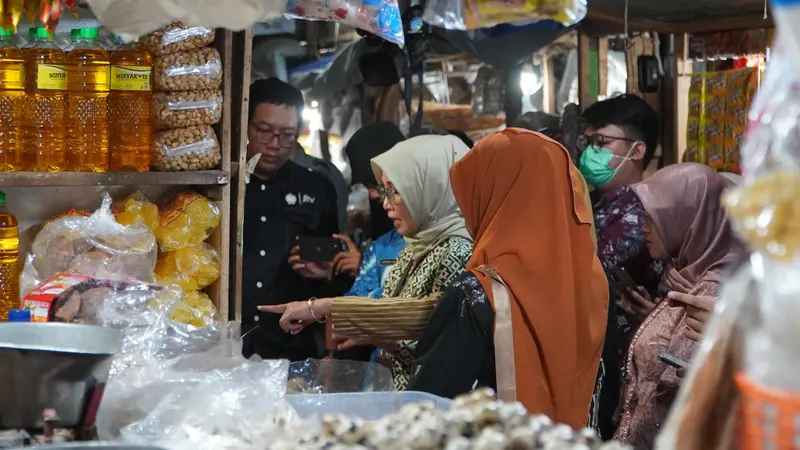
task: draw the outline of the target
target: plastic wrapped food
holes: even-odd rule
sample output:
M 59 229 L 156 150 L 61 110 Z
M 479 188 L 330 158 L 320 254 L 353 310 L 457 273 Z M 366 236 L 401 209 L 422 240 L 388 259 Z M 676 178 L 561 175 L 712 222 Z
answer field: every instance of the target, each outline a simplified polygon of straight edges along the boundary
M 185 292 L 183 299 L 172 308 L 169 314 L 170 320 L 186 325 L 189 325 L 200 328 L 210 326 L 214 326 L 219 320 L 218 314 L 216 308 L 210 298 L 202 292 L 196 291 Z M 150 301 L 150 307 L 156 309 L 161 307 L 161 299 L 157 298 Z
M 800 412 L 800 382 L 797 377 L 800 366 L 800 351 L 796 344 L 800 338 L 800 303 L 800 248 L 797 237 L 800 208 L 800 118 L 800 55 L 788 54 L 783 29 L 778 29 L 779 40 L 773 51 L 762 87 L 749 114 L 750 122 L 747 137 L 739 155 L 744 171 L 744 186 L 726 194 L 726 202 L 734 227 L 752 251 L 749 261 L 727 280 L 711 320 L 705 326 L 701 344 L 657 443 L 657 450 L 699 450 L 723 448 L 752 449 L 795 448 L 800 426 L 796 420 Z
M 219 256 L 216 250 L 208 244 L 202 242 L 201 244 L 164 253 L 159 256 L 155 271 L 156 280 L 159 284 L 166 285 L 176 284 L 185 291 L 194 291 L 206 288 L 218 279 L 220 275 L 220 265 Z
M 535 22 L 543 20 L 552 20 L 566 26 L 574 25 L 582 20 L 586 16 L 587 10 L 587 0 L 519 0 L 514 2 L 491 0 L 460 0 L 456 1 L 440 0 L 429 0 L 425 5 L 423 20 L 431 25 L 449 29 L 462 30 L 482 28 L 505 23 L 516 23 Z
M 298 361 L 290 363 L 287 391 L 293 393 L 311 394 L 334 393 L 372 392 L 380 392 L 395 391 L 395 386 L 390 370 L 383 365 L 356 361 L 328 359 L 322 360 L 309 359 L 302 361 Z
M 145 37 L 142 44 L 149 51 L 155 55 L 162 55 L 185 51 L 197 50 L 212 44 L 215 38 L 215 29 L 200 26 L 190 27 L 185 26 L 182 22 L 176 21 L 164 27 L 150 33 Z
M 117 222 L 123 225 L 128 226 L 136 224 L 144 224 L 151 232 L 155 233 L 158 228 L 160 216 L 157 206 L 148 199 L 146 195 L 140 192 L 136 192 L 121 202 L 115 202 L 113 209 Z
M 165 91 L 187 91 L 216 90 L 220 88 L 222 81 L 222 65 L 219 52 L 212 48 L 204 48 L 197 50 L 174 53 L 157 57 L 154 62 L 154 86 L 156 90 Z
M 39 232 L 34 240 L 23 271 L 21 289 L 23 296 L 44 281 L 60 273 L 72 273 L 101 278 L 123 278 L 148 282 L 152 282 L 157 253 L 156 242 L 152 232 L 140 224 L 125 226 L 118 223 L 111 212 L 111 198 L 106 192 L 101 208 L 88 217 L 78 215 L 65 217 L 49 223 Z
M 220 224 L 221 216 L 219 209 L 207 198 L 195 192 L 184 192 L 177 195 L 167 202 L 160 208 L 161 214 L 160 224 L 156 236 L 161 250 L 166 252 L 195 246 L 203 243 Z
M 214 91 L 207 91 L 159 92 L 153 93 L 153 108 L 156 124 L 159 129 L 169 129 L 203 125 L 214 125 L 220 120 L 222 111 L 222 94 L 220 90 Z
M 371 33 L 402 46 L 404 45 L 403 25 L 397 0 L 332 0 L 324 2 L 313 0 L 289 0 L 287 4 L 287 14 L 291 17 L 309 20 L 322 20 L 336 22 L 355 27 Z
M 207 170 L 217 167 L 221 160 L 221 154 L 220 145 L 215 132 L 210 126 L 204 125 L 163 131 L 156 134 L 153 146 L 153 159 L 152 164 L 153 168 L 159 171 L 184 171 Z

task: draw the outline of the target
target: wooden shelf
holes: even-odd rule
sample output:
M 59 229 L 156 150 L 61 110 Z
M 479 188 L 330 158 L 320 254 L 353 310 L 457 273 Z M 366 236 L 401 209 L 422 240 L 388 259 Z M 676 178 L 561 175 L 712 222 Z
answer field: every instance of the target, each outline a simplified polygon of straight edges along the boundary
M 137 173 L 133 172 L 97 173 L 73 173 L 69 172 L 53 173 L 27 172 L 8 172 L 0 173 L 0 187 L 47 187 L 70 186 L 143 186 L 166 185 L 228 185 L 230 178 L 229 173 L 222 170 L 212 170 L 210 171 L 178 172 L 157 172 Z

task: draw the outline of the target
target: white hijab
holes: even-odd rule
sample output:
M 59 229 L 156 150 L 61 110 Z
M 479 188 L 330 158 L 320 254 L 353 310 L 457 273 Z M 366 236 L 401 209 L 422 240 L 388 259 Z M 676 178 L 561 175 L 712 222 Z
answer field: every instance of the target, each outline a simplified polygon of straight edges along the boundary
M 468 152 L 469 148 L 459 139 L 453 136 L 423 135 L 400 142 L 391 149 L 371 160 L 376 179 L 380 181 L 383 174 L 392 182 L 417 226 L 417 230 L 413 236 L 405 236 L 406 245 L 410 248 L 415 259 L 422 257 L 442 241 L 450 237 L 459 236 L 472 240 L 466 228 L 463 215 L 457 204 L 451 188 L 449 175 L 451 166 Z

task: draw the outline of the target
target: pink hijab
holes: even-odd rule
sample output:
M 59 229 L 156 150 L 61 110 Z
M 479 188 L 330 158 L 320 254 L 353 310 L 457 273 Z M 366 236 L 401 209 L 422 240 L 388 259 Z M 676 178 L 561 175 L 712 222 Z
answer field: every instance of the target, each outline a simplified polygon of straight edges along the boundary
M 666 249 L 673 258 L 666 269 L 660 283 L 669 290 L 696 295 L 717 296 L 721 279 L 726 271 L 743 253 L 743 249 L 727 222 L 727 215 L 721 204 L 721 195 L 733 183 L 706 166 L 694 163 L 685 163 L 666 167 L 632 188 L 641 200 L 653 226 L 661 237 Z M 635 333 L 629 348 L 626 363 L 626 384 L 619 427 L 614 438 L 631 446 L 636 450 L 648 450 L 652 448 L 660 426 L 666 418 L 681 382 L 674 369 L 658 360 L 658 355 L 662 352 L 690 362 L 697 345 L 683 336 L 686 325 L 686 308 L 663 299 Z
M 673 259 L 662 281 L 672 290 L 688 293 L 700 290 L 702 283 L 718 284 L 726 268 L 742 254 L 742 247 L 728 223 L 726 211 L 721 206 L 721 198 L 726 189 L 732 186 L 733 182 L 719 174 L 709 167 L 699 163 L 683 163 L 666 167 L 644 181 L 631 186 L 642 202 L 647 213 Z M 713 296 L 717 293 L 697 292 Z

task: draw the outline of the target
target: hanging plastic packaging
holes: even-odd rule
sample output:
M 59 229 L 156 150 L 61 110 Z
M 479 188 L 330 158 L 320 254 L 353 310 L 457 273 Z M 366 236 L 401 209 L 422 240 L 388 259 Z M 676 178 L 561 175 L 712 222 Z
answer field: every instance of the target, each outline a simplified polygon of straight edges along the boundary
M 355 27 L 371 33 L 403 47 L 404 43 L 403 25 L 397 0 L 329 0 L 322 2 L 315 0 L 287 0 L 287 16 L 291 18 L 299 18 L 309 20 L 322 20 L 336 22 Z
M 566 26 L 571 26 L 583 20 L 587 12 L 587 0 L 515 0 L 511 1 L 495 0 L 428 0 L 423 15 L 423 20 L 431 25 L 456 30 L 465 30 L 488 27 L 506 23 L 528 23 L 546 20 L 551 20 Z
M 800 349 L 796 344 L 800 338 L 797 319 L 800 315 L 800 222 L 800 145 L 796 137 L 800 132 L 800 53 L 795 52 L 800 36 L 793 27 L 787 34 L 785 18 L 777 19 L 779 41 L 773 50 L 762 87 L 751 109 L 749 129 L 740 157 L 744 172 L 744 186 L 728 193 L 725 201 L 735 229 L 752 250 L 749 263 L 742 267 L 727 281 L 711 321 L 706 326 L 699 352 L 695 357 L 667 422 L 657 443 L 657 450 L 745 449 L 750 450 L 795 448 L 800 426 L 796 419 L 800 413 Z

